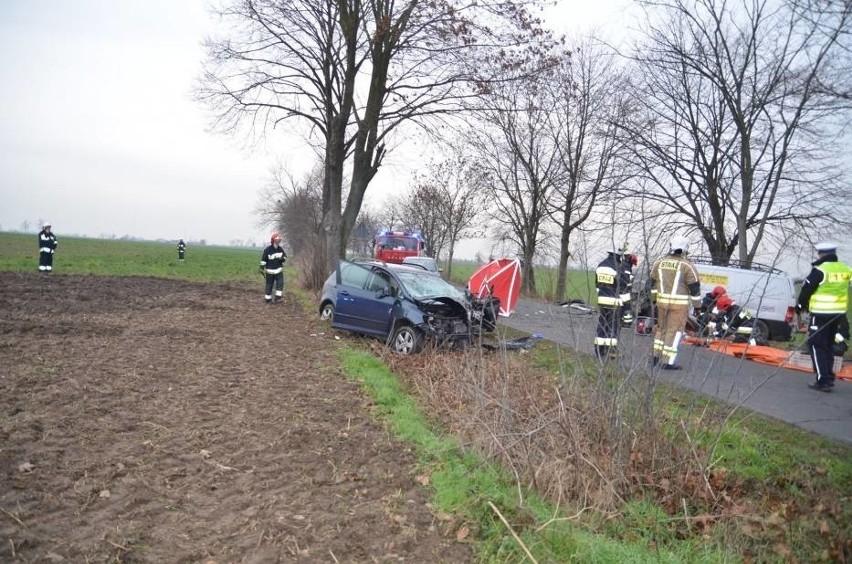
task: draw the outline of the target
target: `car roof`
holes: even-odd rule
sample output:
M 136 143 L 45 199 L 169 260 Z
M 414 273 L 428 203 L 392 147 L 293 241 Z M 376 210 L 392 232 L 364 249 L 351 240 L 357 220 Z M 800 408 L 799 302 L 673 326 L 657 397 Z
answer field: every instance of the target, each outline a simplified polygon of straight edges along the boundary
M 362 266 L 378 266 L 393 271 L 403 272 L 430 273 L 430 272 L 421 266 L 413 263 L 406 264 L 396 263 L 389 263 L 375 259 L 364 259 L 349 261 Z
M 403 263 L 410 262 L 414 263 L 419 262 L 435 262 L 435 258 L 424 256 L 411 256 L 403 258 Z
M 402 264 L 411 265 L 416 265 L 424 269 L 429 270 L 429 267 L 433 267 L 437 270 L 438 265 L 436 260 L 431 257 L 405 257 Z

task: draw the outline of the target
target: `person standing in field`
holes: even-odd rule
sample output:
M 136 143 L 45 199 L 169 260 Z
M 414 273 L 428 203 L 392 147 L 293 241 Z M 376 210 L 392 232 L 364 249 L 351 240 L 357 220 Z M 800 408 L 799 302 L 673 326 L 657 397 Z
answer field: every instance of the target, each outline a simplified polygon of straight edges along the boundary
M 49 222 L 45 222 L 42 229 L 38 234 L 39 244 L 39 271 L 46 273 L 52 272 L 53 266 L 53 256 L 58 245 L 57 237 L 52 232 L 52 227 Z
M 682 367 L 676 364 L 678 350 L 685 328 L 689 312 L 691 306 L 697 315 L 701 304 L 700 283 L 697 270 L 688 258 L 688 240 L 675 236 L 670 242 L 668 254 L 655 262 L 650 271 L 650 277 L 652 300 L 656 305 L 658 319 L 654 329 L 653 362 L 655 366 L 663 361 L 662 368 L 668 370 L 678 370 Z
M 177 246 L 178 256 L 180 262 L 184 261 L 185 257 L 186 245 L 183 239 L 180 239 Z
M 849 335 L 847 315 L 849 286 L 852 279 L 852 269 L 837 259 L 837 244 L 824 242 L 815 245 L 818 259 L 812 263 L 812 269 L 804 281 L 797 302 L 797 312 L 810 312 L 807 342 L 817 380 L 808 386 L 818 391 L 831 392 L 834 385 L 834 352 L 837 345 L 843 350 Z
M 281 246 L 282 237 L 278 232 L 271 234 L 271 244 L 264 249 L 260 263 L 260 272 L 265 275 L 265 300 L 267 304 L 278 303 L 282 301 L 284 285 L 283 266 L 286 261 L 287 257 L 286 253 Z M 273 286 L 275 291 L 273 298 Z

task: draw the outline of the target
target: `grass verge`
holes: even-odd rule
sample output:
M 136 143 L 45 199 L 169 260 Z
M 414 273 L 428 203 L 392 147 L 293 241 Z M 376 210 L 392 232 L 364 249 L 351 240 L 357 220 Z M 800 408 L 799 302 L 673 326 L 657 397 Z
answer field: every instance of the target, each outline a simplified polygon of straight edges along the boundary
M 429 475 L 437 511 L 453 515 L 456 537 L 475 539 L 478 557 L 485 562 L 512 562 L 525 560 L 547 562 L 712 562 L 736 560 L 735 556 L 724 554 L 716 547 L 684 542 L 672 548 L 649 543 L 647 535 L 639 535 L 634 542 L 615 540 L 591 530 L 533 491 L 519 486 L 516 478 L 497 465 L 462 447 L 455 438 L 437 433 L 415 401 L 405 390 L 401 380 L 384 362 L 367 352 L 345 348 L 341 352 L 342 364 L 348 377 L 358 381 L 375 403 L 377 413 L 400 437 L 413 445 Z M 630 518 L 644 526 L 654 528 L 641 513 Z

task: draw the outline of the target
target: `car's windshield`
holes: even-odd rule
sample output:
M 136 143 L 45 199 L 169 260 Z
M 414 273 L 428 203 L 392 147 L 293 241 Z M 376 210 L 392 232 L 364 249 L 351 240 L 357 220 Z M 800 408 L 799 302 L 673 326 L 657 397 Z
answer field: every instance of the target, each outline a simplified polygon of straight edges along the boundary
M 405 250 L 417 250 L 417 239 L 413 237 L 401 236 L 380 236 L 376 238 L 376 244 L 383 248 Z
M 440 296 L 453 298 L 460 301 L 464 301 L 465 297 L 465 293 L 438 276 L 432 274 L 412 272 L 398 272 L 397 274 L 400 280 L 410 295 L 416 299 L 421 299 Z

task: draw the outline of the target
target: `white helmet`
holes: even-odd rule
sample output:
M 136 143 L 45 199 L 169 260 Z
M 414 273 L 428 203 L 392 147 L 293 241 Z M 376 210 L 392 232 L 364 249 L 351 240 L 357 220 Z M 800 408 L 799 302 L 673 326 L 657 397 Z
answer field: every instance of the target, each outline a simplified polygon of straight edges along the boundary
M 686 254 L 688 253 L 689 247 L 689 242 L 685 237 L 674 236 L 670 241 L 669 252 L 673 253 L 679 250 Z

